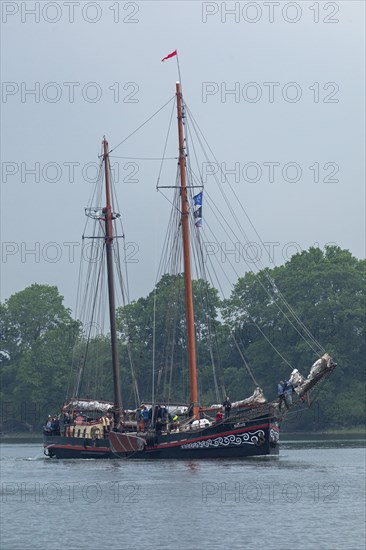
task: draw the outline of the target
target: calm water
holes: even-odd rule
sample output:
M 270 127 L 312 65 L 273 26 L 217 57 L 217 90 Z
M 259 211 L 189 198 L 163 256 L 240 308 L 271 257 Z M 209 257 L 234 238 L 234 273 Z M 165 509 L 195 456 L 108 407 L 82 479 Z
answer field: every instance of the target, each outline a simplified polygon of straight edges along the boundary
M 71 550 L 93 548 L 128 550 L 137 548 L 166 549 L 246 549 L 259 548 L 275 550 L 358 550 L 365 547 L 365 449 L 362 439 L 318 436 L 316 441 L 302 437 L 282 443 L 280 458 L 212 461 L 149 462 L 141 461 L 52 461 L 44 458 L 40 444 L 2 444 L 1 451 L 2 499 L 1 508 L 1 550 L 28 550 L 66 547 Z

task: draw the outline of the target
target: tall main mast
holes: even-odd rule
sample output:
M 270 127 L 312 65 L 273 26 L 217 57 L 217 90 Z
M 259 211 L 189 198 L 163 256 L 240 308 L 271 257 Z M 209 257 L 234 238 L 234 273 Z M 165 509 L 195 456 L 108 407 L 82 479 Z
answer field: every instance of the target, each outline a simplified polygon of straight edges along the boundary
M 103 159 L 104 157 L 105 175 L 106 205 L 103 211 L 105 222 L 105 234 L 106 256 L 108 284 L 109 309 L 111 342 L 113 376 L 114 396 L 114 418 L 117 425 L 120 419 L 122 408 L 122 404 L 120 384 L 120 375 L 116 327 L 115 304 L 114 279 L 113 266 L 113 223 L 112 225 L 113 215 L 111 201 L 109 165 L 108 142 L 104 138 L 103 142 L 104 150 Z
M 190 252 L 189 223 L 189 210 L 186 179 L 186 161 L 184 141 L 183 122 L 184 115 L 181 88 L 180 83 L 176 82 L 176 89 L 178 128 L 179 150 L 180 184 L 182 223 L 184 274 L 186 309 L 188 356 L 190 380 L 190 398 L 193 409 L 193 418 L 199 418 L 199 410 L 197 384 L 196 353 L 195 342 L 194 312 L 193 303 Z

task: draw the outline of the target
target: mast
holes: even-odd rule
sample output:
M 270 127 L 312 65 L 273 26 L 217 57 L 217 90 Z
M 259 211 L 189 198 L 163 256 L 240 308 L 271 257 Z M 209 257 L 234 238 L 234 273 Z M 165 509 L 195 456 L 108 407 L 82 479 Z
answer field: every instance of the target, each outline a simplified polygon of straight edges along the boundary
M 188 355 L 190 386 L 190 398 L 193 409 L 193 417 L 199 419 L 199 410 L 197 384 L 196 355 L 195 342 L 194 315 L 192 287 L 192 283 L 190 253 L 189 221 L 189 211 L 186 178 L 186 163 L 183 128 L 183 120 L 184 116 L 182 96 L 180 83 L 176 82 L 176 89 L 178 128 L 179 150 L 180 184 L 182 223 L 183 253 L 186 308 Z
M 105 234 L 106 256 L 108 283 L 109 313 L 110 321 L 111 344 L 113 377 L 114 395 L 114 415 L 115 425 L 118 425 L 122 409 L 122 403 L 120 385 L 120 375 L 116 328 L 115 305 L 114 278 L 113 269 L 113 227 L 112 223 L 113 217 L 111 202 L 109 163 L 108 143 L 104 137 L 103 143 L 104 149 L 103 159 L 104 157 L 105 173 L 106 201 L 106 207 L 102 209 L 105 217 Z

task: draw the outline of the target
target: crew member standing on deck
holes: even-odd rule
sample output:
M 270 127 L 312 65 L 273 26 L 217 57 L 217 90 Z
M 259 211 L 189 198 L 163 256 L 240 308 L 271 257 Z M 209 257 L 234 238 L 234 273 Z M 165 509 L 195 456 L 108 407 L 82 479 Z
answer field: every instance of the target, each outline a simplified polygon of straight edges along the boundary
M 287 383 L 286 381 L 281 380 L 278 384 L 278 389 L 279 407 L 279 411 L 281 411 L 282 406 L 283 402 L 288 410 L 289 406 L 286 399 Z
M 222 403 L 225 413 L 225 418 L 227 418 L 230 416 L 231 408 L 231 404 L 230 400 L 228 396 L 226 396 L 226 397 L 223 403 Z

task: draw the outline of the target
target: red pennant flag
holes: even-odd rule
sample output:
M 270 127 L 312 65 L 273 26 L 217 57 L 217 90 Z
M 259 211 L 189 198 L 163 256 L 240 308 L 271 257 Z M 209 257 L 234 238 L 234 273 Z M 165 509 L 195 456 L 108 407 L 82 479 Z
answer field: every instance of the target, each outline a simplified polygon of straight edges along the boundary
M 177 55 L 177 50 L 173 51 L 173 52 L 169 54 L 161 60 L 163 62 L 168 59 L 173 57 Z

